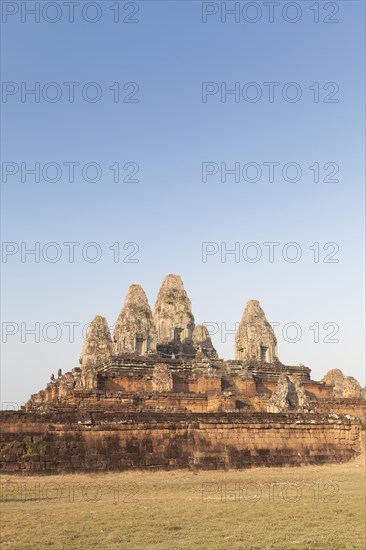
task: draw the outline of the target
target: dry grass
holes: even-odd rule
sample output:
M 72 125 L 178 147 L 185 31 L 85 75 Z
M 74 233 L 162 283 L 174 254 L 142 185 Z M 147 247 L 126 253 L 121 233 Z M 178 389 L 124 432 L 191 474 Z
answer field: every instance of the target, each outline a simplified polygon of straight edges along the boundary
M 185 549 L 213 550 L 286 549 L 326 550 L 365 549 L 365 462 L 361 458 L 346 464 L 299 468 L 254 469 L 243 471 L 194 473 L 183 471 L 161 472 L 130 472 L 109 474 L 20 478 L 1 476 L 2 497 L 1 510 L 2 514 L 1 549 L 37 550 L 50 548 L 71 550 L 88 549 L 178 550 Z

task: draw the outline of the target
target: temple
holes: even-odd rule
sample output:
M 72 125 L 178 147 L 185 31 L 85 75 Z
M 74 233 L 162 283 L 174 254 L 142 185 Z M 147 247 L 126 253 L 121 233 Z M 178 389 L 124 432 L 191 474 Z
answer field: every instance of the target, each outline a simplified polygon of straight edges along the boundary
M 46 388 L 33 395 L 20 411 L 1 411 L 0 470 L 9 473 L 52 473 L 149 468 L 159 469 L 188 468 L 218 469 L 310 464 L 348 460 L 360 453 L 364 445 L 365 392 L 354 378 L 332 368 L 321 381 L 312 381 L 309 368 L 303 365 L 284 365 L 279 358 L 276 336 L 257 300 L 248 300 L 236 334 L 234 360 L 223 360 L 218 356 L 206 326 L 195 323 L 191 302 L 179 275 L 167 275 L 164 279 L 152 311 L 143 288 L 136 283 L 130 286 L 112 335 L 106 319 L 98 314 L 89 326 L 78 365 L 65 373 L 52 374 Z
M 340 412 L 352 412 L 357 405 L 350 402 L 361 398 L 361 388 L 355 379 L 345 394 L 327 380 L 319 382 L 311 380 L 309 368 L 303 365 L 291 366 L 282 364 L 278 357 L 277 340 L 273 330 L 257 300 L 250 300 L 246 303 L 235 341 L 234 360 L 222 360 L 218 356 L 205 325 L 196 325 L 191 303 L 180 276 L 172 274 L 165 276 L 152 311 L 142 286 L 136 284 L 130 285 L 120 314 L 115 324 L 112 338 L 106 319 L 98 314 L 90 324 L 80 359 L 80 366 L 58 377 L 53 377 L 45 389 L 32 396 L 25 409 L 53 408 L 60 405 L 97 406 L 118 405 L 119 410 L 154 410 L 204 412 L 257 411 L 262 412 L 313 411 L 334 410 Z

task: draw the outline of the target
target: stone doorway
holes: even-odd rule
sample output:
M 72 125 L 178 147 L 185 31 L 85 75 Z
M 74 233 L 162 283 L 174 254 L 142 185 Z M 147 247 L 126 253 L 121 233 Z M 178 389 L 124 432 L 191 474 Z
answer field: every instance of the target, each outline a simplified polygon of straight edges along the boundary
M 135 345 L 135 349 L 137 354 L 139 355 L 143 355 L 144 353 L 144 338 L 139 336 L 136 337 Z
M 182 334 L 184 329 L 180 327 L 176 327 L 175 329 L 174 327 L 174 342 L 178 344 L 181 344 L 182 342 Z
M 268 359 L 268 347 L 264 346 L 261 346 L 260 349 L 260 361 L 265 363 L 269 362 Z

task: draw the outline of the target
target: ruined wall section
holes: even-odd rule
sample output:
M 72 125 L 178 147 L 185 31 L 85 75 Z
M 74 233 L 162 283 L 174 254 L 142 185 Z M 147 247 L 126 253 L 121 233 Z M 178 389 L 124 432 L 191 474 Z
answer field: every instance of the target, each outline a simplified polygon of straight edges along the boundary
M 123 415 L 104 411 L 99 413 L 59 413 L 52 415 L 31 413 L 1 412 L 0 417 L 3 427 L 0 438 L 1 472 L 25 474 L 108 471 L 118 471 L 138 468 L 167 470 L 177 468 L 224 469 L 233 468 L 247 468 L 255 466 L 280 466 L 342 462 L 357 456 L 362 451 L 360 422 L 355 419 L 319 415 L 223 414 L 190 414 L 127 414 Z

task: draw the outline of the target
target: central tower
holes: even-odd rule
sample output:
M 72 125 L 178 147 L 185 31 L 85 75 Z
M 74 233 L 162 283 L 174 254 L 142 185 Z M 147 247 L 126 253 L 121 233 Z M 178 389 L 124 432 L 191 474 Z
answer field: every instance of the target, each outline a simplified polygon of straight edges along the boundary
M 154 325 L 156 330 L 157 346 L 157 350 L 163 354 L 171 356 L 173 354 L 195 355 L 192 339 L 195 325 L 191 302 L 184 288 L 182 280 L 179 275 L 169 274 L 164 279 L 160 288 L 153 312 Z

